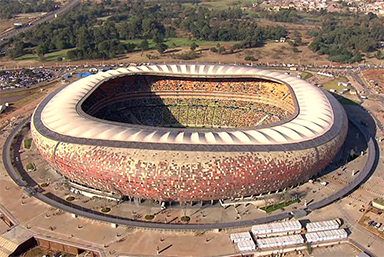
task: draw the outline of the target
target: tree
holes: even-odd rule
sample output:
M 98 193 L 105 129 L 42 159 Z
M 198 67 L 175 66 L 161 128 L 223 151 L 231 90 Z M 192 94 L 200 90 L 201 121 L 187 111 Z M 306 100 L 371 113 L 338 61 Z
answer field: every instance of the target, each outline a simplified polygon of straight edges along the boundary
M 110 44 L 109 40 L 106 40 L 104 41 L 100 43 L 99 43 L 97 48 L 99 52 L 106 52 L 106 53 L 108 52 L 110 48 Z
M 67 52 L 67 58 L 71 60 L 78 60 L 84 58 L 84 53 L 83 51 L 78 49 L 73 49 L 75 50 L 71 50 Z
M 55 45 L 56 49 L 60 50 L 65 49 L 68 47 L 68 46 L 64 39 L 63 38 L 59 38 L 55 41 Z
M 93 38 L 90 34 L 88 30 L 84 25 L 79 31 L 77 37 L 77 43 L 76 45 L 77 47 L 82 49 L 85 50 L 89 48 L 91 48 L 91 43 L 94 41 Z
M 16 42 L 13 49 L 10 52 L 10 54 L 11 58 L 15 58 L 21 56 L 25 53 L 24 49 L 25 45 L 23 41 L 22 43 L 21 39 L 20 41 L 16 41 Z
M 353 61 L 356 62 L 361 62 L 363 59 L 361 54 L 359 53 L 361 52 L 357 52 L 353 58 Z
M 128 53 L 130 53 L 134 51 L 136 47 L 136 45 L 132 43 L 128 43 L 127 45 L 126 43 L 126 49 Z
M 36 52 L 39 57 L 41 57 L 45 55 L 45 54 L 49 52 L 49 50 L 46 44 L 42 44 L 40 45 L 36 48 Z
M 219 50 L 215 47 L 212 47 L 211 49 L 210 47 L 210 51 L 214 53 L 217 53 L 218 51 Z
M 168 46 L 167 45 L 163 43 L 160 43 L 156 45 L 156 50 L 161 54 L 163 54 L 168 48 Z
M 194 51 L 195 51 L 196 48 L 200 46 L 198 45 L 194 42 L 193 42 L 190 47 L 191 50 Z
M 234 53 L 234 52 L 242 47 L 241 44 L 236 44 L 232 45 L 230 49 L 230 53 Z
M 218 50 L 218 53 L 221 54 L 225 53 L 225 49 L 222 45 Z
M 149 49 L 149 44 L 147 40 L 143 40 L 140 44 L 140 47 L 142 51 L 145 51 Z
M 164 36 L 160 33 L 159 32 L 156 28 L 154 32 L 153 31 L 153 36 L 152 38 L 153 42 L 157 43 L 158 44 L 163 42 L 164 40 Z

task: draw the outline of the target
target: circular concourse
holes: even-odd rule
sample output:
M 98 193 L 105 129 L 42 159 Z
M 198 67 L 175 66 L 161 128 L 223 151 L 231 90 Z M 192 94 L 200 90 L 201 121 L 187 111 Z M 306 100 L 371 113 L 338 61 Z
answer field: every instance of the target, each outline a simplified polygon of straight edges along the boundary
M 47 97 L 36 109 L 31 124 L 33 138 L 43 157 L 61 174 L 73 182 L 92 188 L 134 198 L 182 202 L 206 201 L 255 195 L 278 190 L 306 181 L 330 163 L 345 140 L 348 127 L 347 117 L 341 105 L 331 95 L 304 81 L 281 73 L 249 67 L 211 64 L 169 64 L 129 67 L 96 74 L 73 83 Z

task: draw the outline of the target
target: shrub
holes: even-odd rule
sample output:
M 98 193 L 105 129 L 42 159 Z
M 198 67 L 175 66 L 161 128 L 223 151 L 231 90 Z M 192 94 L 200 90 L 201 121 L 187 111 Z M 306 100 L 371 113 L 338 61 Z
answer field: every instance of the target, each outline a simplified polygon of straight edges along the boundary
M 145 219 L 148 220 L 153 220 L 155 216 L 153 215 L 147 214 L 146 216 L 145 214 Z
M 68 202 L 75 200 L 75 197 L 71 196 L 68 196 L 66 199 L 66 201 L 70 201 Z
M 307 249 L 309 254 L 312 254 L 313 250 L 311 244 L 309 243 L 307 243 Z
M 190 221 L 190 217 L 188 216 L 182 216 L 181 219 L 181 221 L 185 222 L 189 222 Z
M 257 59 L 252 56 L 246 56 L 245 59 L 247 61 L 257 61 Z
M 36 169 L 35 168 L 33 164 L 32 163 L 28 163 L 26 166 L 26 170 L 29 171 Z
M 32 142 L 32 138 L 26 138 L 28 139 L 24 139 L 24 148 L 29 149 L 31 148 Z
M 106 213 L 110 212 L 111 210 L 111 208 L 107 207 L 103 207 L 101 210 L 101 212 Z
M 217 53 L 218 51 L 218 49 L 214 47 L 210 48 L 210 51 L 214 53 Z
M 42 187 L 48 187 L 49 185 L 49 184 L 45 182 L 40 185 Z

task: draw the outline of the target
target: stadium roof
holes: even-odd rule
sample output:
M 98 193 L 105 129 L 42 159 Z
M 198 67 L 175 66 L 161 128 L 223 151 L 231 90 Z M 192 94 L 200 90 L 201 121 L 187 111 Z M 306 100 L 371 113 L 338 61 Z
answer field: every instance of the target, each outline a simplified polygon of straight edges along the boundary
M 315 140 L 330 131 L 335 122 L 335 105 L 339 116 L 342 108 L 335 99 L 320 89 L 301 79 L 274 71 L 258 69 L 253 67 L 215 64 L 160 64 L 144 66 L 134 66 L 99 73 L 77 81 L 54 93 L 43 101 L 35 113 L 35 126 L 40 132 L 44 131 L 51 135 L 59 135 L 63 137 L 81 140 L 91 140 L 133 143 L 139 143 L 179 145 L 239 146 L 266 146 L 302 143 L 307 146 L 306 142 Z M 133 74 L 172 76 L 203 77 L 251 77 L 267 79 L 289 85 L 296 101 L 297 114 L 293 119 L 267 127 L 234 128 L 217 130 L 213 129 L 169 129 L 162 127 L 138 126 L 101 120 L 86 114 L 78 107 L 100 84 L 110 79 Z M 326 141 L 335 136 L 342 125 L 341 121 L 333 135 L 326 136 Z

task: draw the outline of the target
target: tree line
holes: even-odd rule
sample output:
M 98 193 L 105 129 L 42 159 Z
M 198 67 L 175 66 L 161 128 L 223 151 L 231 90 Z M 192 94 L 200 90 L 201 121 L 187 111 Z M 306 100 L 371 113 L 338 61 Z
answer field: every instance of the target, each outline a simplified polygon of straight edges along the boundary
M 16 15 L 22 13 L 45 12 L 49 12 L 55 10 L 58 5 L 57 3 L 56 3 L 52 0 L 26 0 L 22 1 L 16 0 L 0 0 L 0 18 L 3 19 L 10 19 L 12 18 Z
M 367 15 L 356 14 L 346 18 L 339 20 L 333 15 L 328 15 L 327 19 L 324 19 L 321 31 L 309 31 L 308 34 L 314 38 L 309 47 L 312 51 L 322 55 L 325 54 L 329 56 L 328 59 L 335 62 L 348 63 L 358 62 L 362 61 L 362 55 L 371 52 L 378 51 L 376 55 L 381 59 L 380 42 L 384 40 L 384 20 L 371 13 Z
M 120 54 L 141 50 L 148 50 L 148 40 L 151 39 L 156 45 L 157 50 L 162 54 L 169 46 L 163 41 L 170 37 L 179 37 L 178 33 L 185 37 L 214 41 L 240 41 L 243 48 L 261 46 L 267 39 L 277 39 L 287 35 L 287 31 L 281 27 L 259 27 L 255 21 L 248 19 L 244 19 L 242 11 L 238 8 L 229 8 L 225 10 L 211 10 L 197 6 L 186 7 L 177 2 L 171 2 L 164 4 L 147 5 L 143 2 L 138 2 L 121 4 L 116 6 L 108 1 L 104 1 L 100 4 L 90 3 L 84 3 L 74 11 L 49 23 L 39 25 L 34 31 L 30 31 L 20 35 L 20 37 L 10 42 L 14 47 L 9 53 L 13 59 L 26 53 L 28 49 L 35 48 L 35 52 L 41 57 L 52 51 L 74 48 L 68 52 L 67 57 L 72 60 L 85 59 L 113 58 Z M 123 40 L 138 39 L 142 40 L 140 44 L 123 43 Z M 101 17 L 109 17 L 105 20 L 99 19 Z
M 9 41 L 8 46 L 10 57 L 15 58 L 33 50 L 41 57 L 50 52 L 58 50 L 73 49 L 66 53 L 69 60 L 113 58 L 119 55 L 136 51 L 144 51 L 149 49 L 149 40 L 155 44 L 154 48 L 160 53 L 164 53 L 167 49 L 174 46 L 167 44 L 166 39 L 176 37 L 214 41 L 239 41 L 228 52 L 233 52 L 238 49 L 260 47 L 268 40 L 275 40 L 288 35 L 288 31 L 284 27 L 278 26 L 259 26 L 256 18 L 249 15 L 237 7 L 232 7 L 222 10 L 206 8 L 198 5 L 198 1 L 190 0 L 191 5 L 185 5 L 181 1 L 172 0 L 150 1 L 132 1 L 122 2 L 110 0 L 102 0 L 101 3 L 86 2 L 81 4 L 79 8 L 48 23 L 38 25 L 35 30 L 20 34 L 18 38 Z M 307 32 L 306 35 L 314 38 L 309 46 L 312 51 L 329 56 L 329 60 L 334 61 L 348 63 L 361 61 L 365 52 L 379 51 L 379 42 L 384 39 L 384 20 L 375 15 L 349 14 L 342 15 L 319 11 L 321 29 Z M 288 9 L 277 12 L 259 12 L 257 18 L 264 17 L 271 20 L 283 22 L 298 22 L 303 18 L 295 9 Z M 304 44 L 299 33 L 294 33 L 294 37 L 289 41 L 297 52 L 297 47 Z M 218 53 L 226 53 L 221 46 L 211 50 Z M 123 42 L 132 39 L 136 40 L 136 44 Z M 191 53 L 184 58 L 195 58 L 195 54 Z

